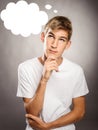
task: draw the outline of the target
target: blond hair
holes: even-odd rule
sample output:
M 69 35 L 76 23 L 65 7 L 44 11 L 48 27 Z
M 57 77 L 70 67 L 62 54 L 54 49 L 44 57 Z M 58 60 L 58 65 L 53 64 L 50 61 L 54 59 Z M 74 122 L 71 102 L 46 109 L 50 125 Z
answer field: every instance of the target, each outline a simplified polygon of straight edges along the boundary
M 72 24 L 70 20 L 66 17 L 62 16 L 57 16 L 55 17 L 54 17 L 48 21 L 44 28 L 45 33 L 48 33 L 46 32 L 50 29 L 54 30 L 55 29 L 62 29 L 68 32 L 68 40 L 70 40 L 72 33 Z

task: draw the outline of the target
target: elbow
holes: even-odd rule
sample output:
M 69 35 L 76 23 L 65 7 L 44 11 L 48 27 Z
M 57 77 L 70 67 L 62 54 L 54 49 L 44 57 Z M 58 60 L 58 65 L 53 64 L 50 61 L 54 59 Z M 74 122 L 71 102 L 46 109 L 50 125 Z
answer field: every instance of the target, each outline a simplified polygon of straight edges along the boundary
M 79 116 L 77 116 L 77 120 L 79 120 L 83 119 L 83 118 L 85 115 L 85 111 L 81 111 L 83 112 L 79 112 L 77 115 Z
M 29 106 L 28 103 L 24 103 L 24 107 L 27 114 L 28 114 L 30 109 L 29 110 Z
M 31 112 L 31 108 L 29 104 L 30 103 L 25 103 L 24 105 L 26 113 L 29 114 L 33 113 Z
M 27 106 L 25 106 L 26 113 L 29 114 L 30 114 L 30 108 Z
M 26 103 L 25 108 L 27 114 L 31 114 L 35 116 L 39 116 L 39 113 L 36 108 L 33 107 L 32 109 L 32 105 L 31 107 L 28 103 L 27 105 Z

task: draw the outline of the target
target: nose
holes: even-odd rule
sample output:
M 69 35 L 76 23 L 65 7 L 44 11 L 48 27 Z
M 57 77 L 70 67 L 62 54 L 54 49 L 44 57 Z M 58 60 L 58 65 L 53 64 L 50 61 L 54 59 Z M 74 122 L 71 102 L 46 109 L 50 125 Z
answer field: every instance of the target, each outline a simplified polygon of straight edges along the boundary
M 58 41 L 55 39 L 52 44 L 52 46 L 51 44 L 52 48 L 57 48 L 58 44 Z

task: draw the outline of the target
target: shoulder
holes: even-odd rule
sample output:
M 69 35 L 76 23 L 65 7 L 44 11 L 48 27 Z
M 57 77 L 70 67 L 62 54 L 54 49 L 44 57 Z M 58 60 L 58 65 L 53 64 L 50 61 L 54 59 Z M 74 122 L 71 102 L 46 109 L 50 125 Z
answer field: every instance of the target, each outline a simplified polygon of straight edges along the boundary
M 67 70 L 76 75 L 76 74 L 80 74 L 81 73 L 82 74 L 83 73 L 83 69 L 82 66 L 68 59 L 64 58 L 64 66 L 66 66 Z
M 24 70 L 29 69 L 33 67 L 34 64 L 35 66 L 37 59 L 37 57 L 31 59 L 29 59 L 19 64 L 18 69 L 19 70 Z

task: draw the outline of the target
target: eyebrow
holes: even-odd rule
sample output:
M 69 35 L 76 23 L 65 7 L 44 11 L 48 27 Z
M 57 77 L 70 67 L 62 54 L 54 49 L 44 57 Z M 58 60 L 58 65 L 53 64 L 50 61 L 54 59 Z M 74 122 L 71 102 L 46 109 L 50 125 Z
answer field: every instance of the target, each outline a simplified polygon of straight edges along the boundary
M 53 35 L 55 35 L 51 32 L 48 33 Z
M 68 38 L 64 36 L 59 37 L 67 40 L 68 40 Z M 50 32 L 48 33 L 52 35 L 55 36 L 54 33 Z
M 68 38 L 64 36 L 62 36 L 60 37 L 66 40 L 68 40 Z

